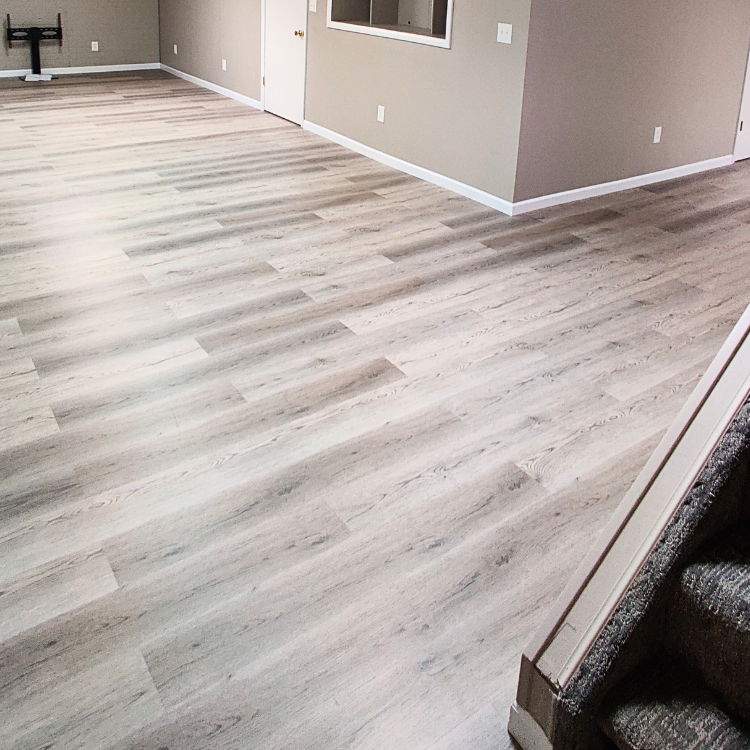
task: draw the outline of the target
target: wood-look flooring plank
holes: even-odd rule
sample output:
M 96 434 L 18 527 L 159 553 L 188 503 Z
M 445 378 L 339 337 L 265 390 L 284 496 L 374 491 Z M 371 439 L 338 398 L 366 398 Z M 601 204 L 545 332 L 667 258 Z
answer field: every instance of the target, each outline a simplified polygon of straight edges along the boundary
M 95 599 L 103 597 L 117 590 L 118 585 L 113 572 L 106 558 L 100 552 L 78 558 L 58 560 L 46 567 L 27 573 L 20 579 L 4 583 L 0 603 L 3 613 L 3 620 L 0 624 L 0 642 L 5 641 L 16 635 L 85 605 Z
M 109 746 L 128 735 L 134 726 L 141 726 L 159 718 L 163 712 L 159 697 L 142 656 L 138 650 L 114 650 L 107 660 L 88 669 L 77 672 L 58 684 L 54 690 L 43 692 L 33 691 L 23 699 L 11 701 L 2 700 L 4 720 L 0 733 L 4 746 L 21 750 L 42 747 L 77 750 L 88 748 Z
M 14 448 L 59 432 L 59 427 L 52 411 L 49 406 L 44 405 L 38 406 L 16 404 L 17 409 L 2 409 L 2 423 L 0 427 L 0 452 L 8 451 Z

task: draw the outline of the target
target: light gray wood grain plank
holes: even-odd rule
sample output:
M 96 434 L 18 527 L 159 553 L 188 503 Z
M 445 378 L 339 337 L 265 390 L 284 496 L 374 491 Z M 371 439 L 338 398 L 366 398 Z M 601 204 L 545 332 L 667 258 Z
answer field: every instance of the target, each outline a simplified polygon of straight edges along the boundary
M 17 319 L 13 318 L 14 319 L 7 319 L 0 321 L 0 342 L 11 337 L 15 337 L 21 334 L 21 330 Z
M 105 556 L 100 552 L 77 558 L 63 559 L 43 568 L 31 571 L 19 579 L 6 582 L 0 595 L 0 642 L 5 641 L 22 632 L 93 601 L 117 590 L 118 585 L 113 572 Z
M 25 700 L 12 702 L 2 699 L 3 714 L 6 718 L 0 731 L 0 737 L 4 746 L 13 750 L 30 750 L 41 747 L 57 750 L 82 750 L 86 748 L 108 748 L 141 727 L 157 719 L 163 713 L 159 697 L 140 653 L 136 650 L 115 650 L 107 661 L 78 673 L 58 685 L 55 690 L 44 693 L 31 692 Z
M 0 426 L 0 451 L 6 451 L 59 432 L 59 427 L 52 411 L 49 406 L 30 406 L 15 404 L 16 408 L 12 409 L 2 409 L 2 422 Z

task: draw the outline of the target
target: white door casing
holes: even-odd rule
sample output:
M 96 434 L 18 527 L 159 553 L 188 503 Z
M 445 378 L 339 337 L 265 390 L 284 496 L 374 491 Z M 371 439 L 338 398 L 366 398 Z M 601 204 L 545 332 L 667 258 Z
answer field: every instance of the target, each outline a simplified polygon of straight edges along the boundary
M 750 60 L 746 74 L 746 79 L 739 120 L 737 137 L 735 147 L 734 157 L 736 161 L 750 158 Z
M 298 124 L 303 124 L 304 113 L 307 31 L 307 0 L 265 0 L 265 64 L 264 68 L 265 88 L 265 109 L 269 112 Z

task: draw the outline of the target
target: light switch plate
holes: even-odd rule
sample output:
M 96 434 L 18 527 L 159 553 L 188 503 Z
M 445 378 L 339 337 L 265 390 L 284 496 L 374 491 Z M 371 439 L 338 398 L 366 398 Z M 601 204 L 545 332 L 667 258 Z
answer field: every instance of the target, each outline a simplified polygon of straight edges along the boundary
M 381 105 L 378 106 L 377 121 L 380 123 L 384 123 L 385 119 L 385 107 Z
M 309 8 L 310 12 L 317 12 L 317 0 L 309 0 Z
M 222 69 L 223 71 L 227 71 L 227 63 L 226 59 L 222 59 Z
M 654 134 L 654 138 L 653 143 L 658 145 L 661 141 L 662 135 L 662 127 L 658 125 L 655 129 Z
M 502 23 L 498 23 L 497 40 L 498 43 L 511 44 L 512 42 L 512 24 Z
M 92 41 L 91 44 L 91 51 L 94 52 L 98 52 L 99 50 L 99 45 L 98 41 Z
M 178 53 L 178 46 L 179 45 L 175 44 L 173 46 L 173 51 L 176 56 Z

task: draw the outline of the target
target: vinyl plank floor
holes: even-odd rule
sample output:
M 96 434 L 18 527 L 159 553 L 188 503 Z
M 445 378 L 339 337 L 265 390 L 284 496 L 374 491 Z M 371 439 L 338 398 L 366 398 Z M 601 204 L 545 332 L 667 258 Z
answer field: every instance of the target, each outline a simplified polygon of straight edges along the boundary
M 0 742 L 8 750 L 44 747 L 63 750 L 270 749 L 510 750 L 506 727 L 522 650 L 750 300 L 746 250 L 750 237 L 750 165 L 742 162 L 722 170 L 511 218 L 374 162 L 279 120 L 160 72 L 67 77 L 40 87 L 0 80 L 0 523 Z
M 19 581 L 5 582 L 0 603 L 4 617 L 0 630 L 0 641 L 5 641 L 22 632 L 84 605 L 90 601 L 104 596 L 118 589 L 118 585 L 109 563 L 102 553 L 96 553 L 77 559 L 61 559 L 42 569 L 25 573 Z

